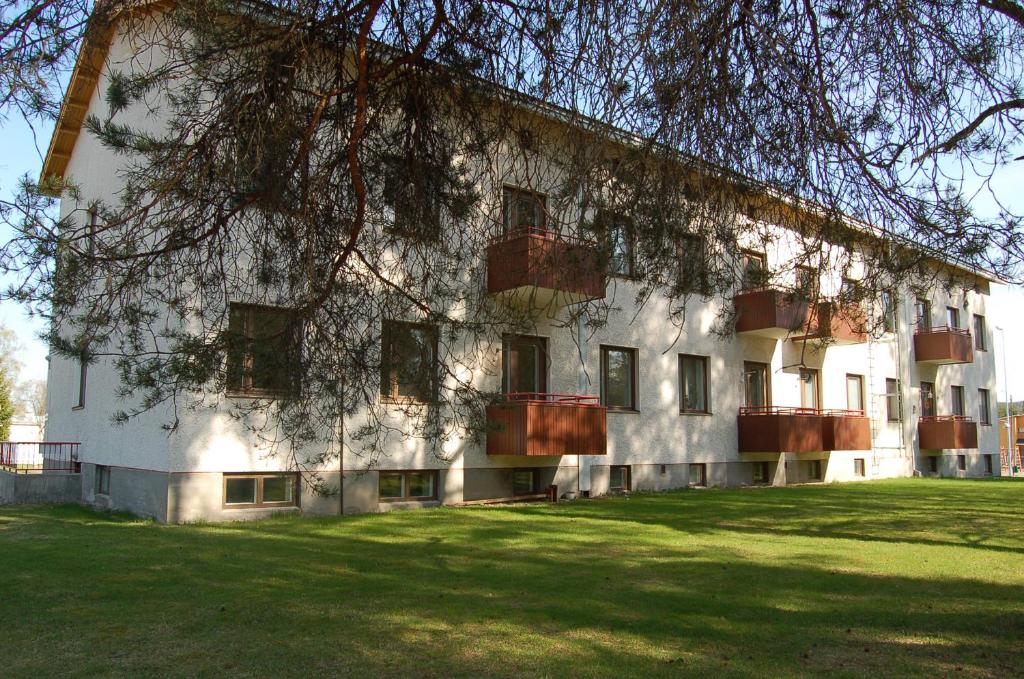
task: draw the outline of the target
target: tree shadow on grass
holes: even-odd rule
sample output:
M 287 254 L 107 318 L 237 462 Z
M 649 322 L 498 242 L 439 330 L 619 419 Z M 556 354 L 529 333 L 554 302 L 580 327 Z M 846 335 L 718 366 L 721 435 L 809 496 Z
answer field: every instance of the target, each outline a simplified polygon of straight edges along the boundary
M 1021 671 L 1019 641 L 1024 635 L 1024 579 L 1018 571 L 1009 584 L 962 577 L 907 576 L 901 564 L 871 572 L 843 571 L 841 554 L 827 552 L 811 563 L 783 530 L 752 546 L 754 529 L 742 521 L 752 511 L 791 513 L 790 522 L 808 519 L 785 495 L 730 499 L 726 493 L 684 493 L 562 506 L 423 511 L 333 519 L 284 519 L 248 524 L 174 527 L 107 517 L 76 508 L 0 510 L 11 521 L 0 535 L 0 601 L 4 601 L 9 676 L 116 674 L 142 676 L 351 674 L 361 676 L 593 676 L 707 674 L 722 676 L 829 674 L 1012 676 Z M 996 550 L 969 567 L 1004 568 L 1014 557 Z M 871 492 L 862 506 L 876 510 L 886 503 Z M 877 545 L 897 558 L 899 546 Z

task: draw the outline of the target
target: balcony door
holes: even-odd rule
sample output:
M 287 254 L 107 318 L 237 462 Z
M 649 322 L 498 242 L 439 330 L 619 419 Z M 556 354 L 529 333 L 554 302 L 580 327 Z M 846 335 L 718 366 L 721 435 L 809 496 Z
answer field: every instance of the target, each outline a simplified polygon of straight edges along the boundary
M 744 362 L 744 406 L 757 408 L 769 406 L 770 402 L 768 378 L 768 365 L 763 363 Z
M 546 201 L 546 197 L 542 194 L 521 188 L 506 186 L 503 191 L 503 223 L 505 235 L 524 233 L 544 234 L 548 232 Z
M 928 330 L 931 326 L 931 304 L 927 300 L 917 299 L 915 305 L 916 324 L 918 330 Z
M 800 370 L 800 383 L 801 407 L 808 409 L 819 409 L 819 374 L 818 370 L 805 368 Z
M 527 336 L 512 336 L 505 339 L 503 349 L 503 389 L 505 393 L 544 393 L 548 392 L 547 381 L 547 342 L 546 338 Z
M 921 417 L 936 417 L 935 388 L 934 383 L 928 382 L 922 382 L 920 388 L 921 410 Z

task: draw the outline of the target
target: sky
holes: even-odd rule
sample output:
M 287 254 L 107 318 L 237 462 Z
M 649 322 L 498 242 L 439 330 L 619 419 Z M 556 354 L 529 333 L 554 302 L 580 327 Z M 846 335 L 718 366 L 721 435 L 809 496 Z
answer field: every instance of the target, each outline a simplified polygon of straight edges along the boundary
M 1004 345 L 1019 346 L 1024 342 L 1024 287 L 993 285 L 986 317 L 995 337 L 999 399 L 1004 401 L 1007 382 L 1011 396 L 1015 394 L 1017 401 L 1024 396 L 1024 351 L 1014 351 L 1005 355 L 1006 370 L 1004 379 Z M 34 136 L 30 127 L 22 121 L 11 118 L 0 127 L 0 193 L 5 199 L 10 197 L 19 177 L 26 173 L 38 176 L 53 127 L 49 124 L 39 126 Z M 47 379 L 46 345 L 38 338 L 44 327 L 40 319 L 30 317 L 23 308 L 13 302 L 1 301 L 0 306 L 0 324 L 15 331 L 22 346 L 17 358 L 22 364 L 21 379 Z M 1024 213 L 1024 161 L 1019 161 L 998 172 L 993 181 L 993 192 L 1017 214 Z M 975 197 L 974 206 L 981 214 L 992 214 L 996 208 L 990 196 L 986 194 Z M 4 226 L 0 224 L 0 243 L 6 243 L 13 234 Z M 0 288 L 10 281 L 0 276 Z

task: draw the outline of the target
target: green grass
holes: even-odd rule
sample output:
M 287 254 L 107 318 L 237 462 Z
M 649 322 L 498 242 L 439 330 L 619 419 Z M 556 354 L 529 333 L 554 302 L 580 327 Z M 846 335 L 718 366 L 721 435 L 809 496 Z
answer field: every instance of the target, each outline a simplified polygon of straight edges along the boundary
M 445 509 L 326 519 L 290 517 L 249 524 L 166 526 L 72 507 L 0 509 L 0 676 L 13 677 L 121 675 L 138 676 L 574 676 L 712 675 L 719 676 L 1024 676 L 1024 483 L 1008 481 L 903 480 L 841 485 L 666 493 L 559 504 Z

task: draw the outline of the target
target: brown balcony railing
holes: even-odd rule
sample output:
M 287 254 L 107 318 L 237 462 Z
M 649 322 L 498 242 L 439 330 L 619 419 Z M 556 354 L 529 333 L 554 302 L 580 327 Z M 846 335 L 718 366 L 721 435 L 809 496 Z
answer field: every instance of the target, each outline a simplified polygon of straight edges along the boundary
M 52 472 L 79 473 L 81 466 L 79 455 L 80 442 L 0 442 L 0 470 L 16 473 L 33 473 Z
M 922 417 L 918 422 L 919 448 L 930 450 L 957 449 L 974 449 L 978 448 L 977 429 L 977 424 L 970 418 L 963 416 L 932 416 Z
M 865 315 L 861 305 L 854 303 L 847 303 L 835 301 L 819 302 L 813 309 L 808 323 L 809 333 L 801 339 L 817 339 L 836 344 L 859 344 L 867 341 L 867 336 L 865 324 Z
M 823 445 L 826 450 L 871 450 L 871 440 L 870 421 L 863 410 L 844 410 L 831 409 L 822 411 L 823 424 Z
M 770 406 L 741 408 L 738 415 L 738 452 L 820 452 L 825 450 L 823 438 L 823 418 L 819 409 Z
M 489 293 L 515 293 L 517 297 L 532 299 L 541 306 L 551 302 L 566 304 L 605 297 L 606 277 L 601 265 L 598 246 L 592 242 L 556 234 L 545 229 L 525 227 L 511 232 L 492 243 L 487 249 L 487 284 Z
M 734 296 L 734 304 L 737 316 L 736 323 L 736 332 L 765 337 L 782 338 L 790 334 L 803 332 L 808 325 L 810 307 L 808 301 L 797 293 L 775 288 L 763 288 L 743 291 Z
M 914 336 L 915 361 L 933 363 L 938 365 L 945 364 L 968 363 L 973 362 L 973 348 L 970 330 L 945 326 L 924 329 L 918 329 Z
M 486 446 L 488 455 L 541 456 L 576 455 L 604 455 L 607 451 L 607 409 L 600 405 L 598 397 L 547 393 L 513 393 L 507 395 L 504 402 L 487 407 L 488 430 Z

